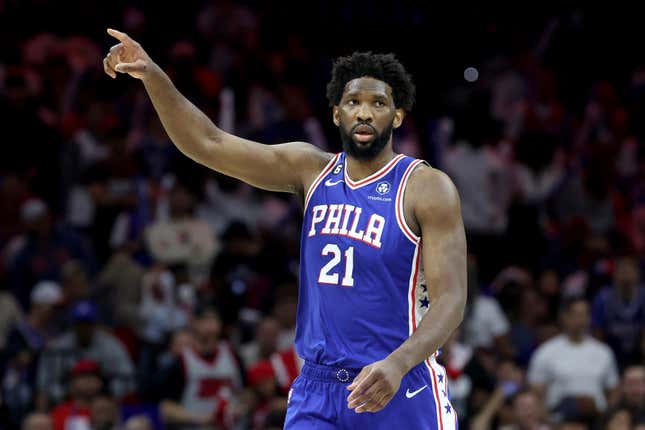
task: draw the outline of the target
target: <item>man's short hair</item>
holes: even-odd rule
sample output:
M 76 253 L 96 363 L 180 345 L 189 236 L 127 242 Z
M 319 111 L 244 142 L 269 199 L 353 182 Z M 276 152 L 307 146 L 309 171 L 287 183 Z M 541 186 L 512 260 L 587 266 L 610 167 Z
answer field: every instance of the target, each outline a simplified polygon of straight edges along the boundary
M 392 53 L 384 54 L 375 54 L 371 52 L 355 52 L 349 56 L 340 57 L 334 62 L 332 72 L 332 79 L 327 85 L 327 97 L 331 106 L 338 105 L 342 97 L 346 84 L 353 79 L 364 77 L 370 77 L 384 82 L 391 87 L 395 106 L 410 112 L 415 100 L 415 88 L 411 76 Z

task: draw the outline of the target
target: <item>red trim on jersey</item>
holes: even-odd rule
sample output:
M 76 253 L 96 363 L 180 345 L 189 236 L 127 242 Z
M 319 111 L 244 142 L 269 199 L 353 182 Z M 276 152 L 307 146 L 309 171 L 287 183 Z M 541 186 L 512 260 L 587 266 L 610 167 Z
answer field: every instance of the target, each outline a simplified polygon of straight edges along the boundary
M 411 301 L 410 310 L 410 316 L 413 332 L 417 329 L 416 314 L 416 291 L 418 276 L 421 251 L 420 243 L 418 241 L 415 250 L 415 254 L 414 269 L 413 282 L 410 289 L 410 297 Z M 428 357 L 424 362 L 427 366 L 432 376 L 433 394 L 435 402 L 436 412 L 439 419 L 439 430 L 443 430 L 443 425 L 442 408 L 438 391 L 438 387 L 436 375 L 434 368 L 430 365 L 430 360 Z M 447 379 L 445 383 L 447 384 Z
M 403 204 L 404 195 L 407 182 L 414 168 L 423 162 L 423 160 L 414 160 L 407 168 L 399 185 L 399 189 L 397 190 L 396 201 L 396 211 L 395 211 L 397 223 L 402 231 L 413 243 L 417 243 L 420 238 L 409 227 L 405 219 Z
M 434 369 L 430 363 L 430 359 L 426 359 L 426 363 L 431 373 L 433 381 L 433 391 L 436 405 L 437 409 L 437 413 L 439 420 L 439 430 L 443 430 L 442 412 L 439 394 L 438 391 L 438 386 L 437 382 L 436 373 Z M 447 384 L 447 380 L 445 383 Z
M 310 187 L 305 197 L 304 208 L 304 212 L 306 213 L 309 201 L 315 190 L 318 186 L 322 180 L 329 172 L 336 163 L 340 157 L 340 153 L 337 153 L 328 163 L 325 167 L 316 178 Z
M 420 256 L 420 248 L 418 244 L 415 250 L 415 259 L 413 263 L 414 267 L 414 272 L 412 278 L 412 284 L 410 288 L 410 297 L 411 301 L 410 308 L 410 316 L 412 324 L 412 333 L 417 329 L 416 320 L 416 290 L 419 270 Z
M 399 154 L 391 160 L 384 166 L 380 169 L 374 173 L 362 179 L 355 182 L 349 176 L 347 172 L 347 163 L 345 163 L 344 174 L 345 180 L 350 188 L 354 189 L 368 184 L 375 181 L 380 178 L 387 174 L 398 162 L 400 160 L 406 156 L 402 154 Z

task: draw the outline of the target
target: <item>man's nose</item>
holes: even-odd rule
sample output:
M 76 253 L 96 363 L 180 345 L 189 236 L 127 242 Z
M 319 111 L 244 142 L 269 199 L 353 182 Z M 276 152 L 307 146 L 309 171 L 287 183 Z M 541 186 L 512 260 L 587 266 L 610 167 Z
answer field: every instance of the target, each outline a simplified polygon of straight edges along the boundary
M 357 112 L 357 120 L 361 122 L 372 122 L 373 118 L 372 112 L 367 103 L 364 103 L 359 106 L 359 108 Z

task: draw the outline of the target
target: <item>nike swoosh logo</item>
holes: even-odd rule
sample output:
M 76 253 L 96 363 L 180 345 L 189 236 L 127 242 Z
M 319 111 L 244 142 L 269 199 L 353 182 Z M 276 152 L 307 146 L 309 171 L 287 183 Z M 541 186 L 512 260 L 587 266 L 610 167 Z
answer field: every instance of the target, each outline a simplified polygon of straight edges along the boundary
M 338 184 L 345 181 L 341 179 L 337 181 L 331 181 L 331 179 L 328 179 L 325 183 L 326 186 L 333 186 Z
M 416 390 L 417 391 L 410 392 L 409 387 L 406 391 L 406 398 L 410 399 L 411 398 L 412 398 L 418 394 L 428 386 L 426 385 L 424 385 L 424 386 Z

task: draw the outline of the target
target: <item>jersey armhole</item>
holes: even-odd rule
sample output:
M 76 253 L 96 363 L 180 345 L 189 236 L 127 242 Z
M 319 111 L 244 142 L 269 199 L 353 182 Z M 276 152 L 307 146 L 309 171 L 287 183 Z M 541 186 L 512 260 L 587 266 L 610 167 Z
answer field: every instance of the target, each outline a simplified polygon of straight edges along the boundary
M 421 239 L 421 237 L 415 234 L 408 224 L 405 218 L 404 207 L 404 196 L 408 180 L 415 168 L 421 164 L 428 164 L 423 160 L 416 159 L 406 169 L 398 188 L 396 198 L 396 218 L 398 226 L 404 235 L 415 245 L 419 243 Z
M 337 153 L 327 164 L 312 183 L 309 188 L 305 196 L 305 199 L 303 207 L 303 213 L 306 213 L 309 201 L 315 190 L 318 186 L 322 180 L 329 172 L 337 162 L 340 156 L 340 153 Z

